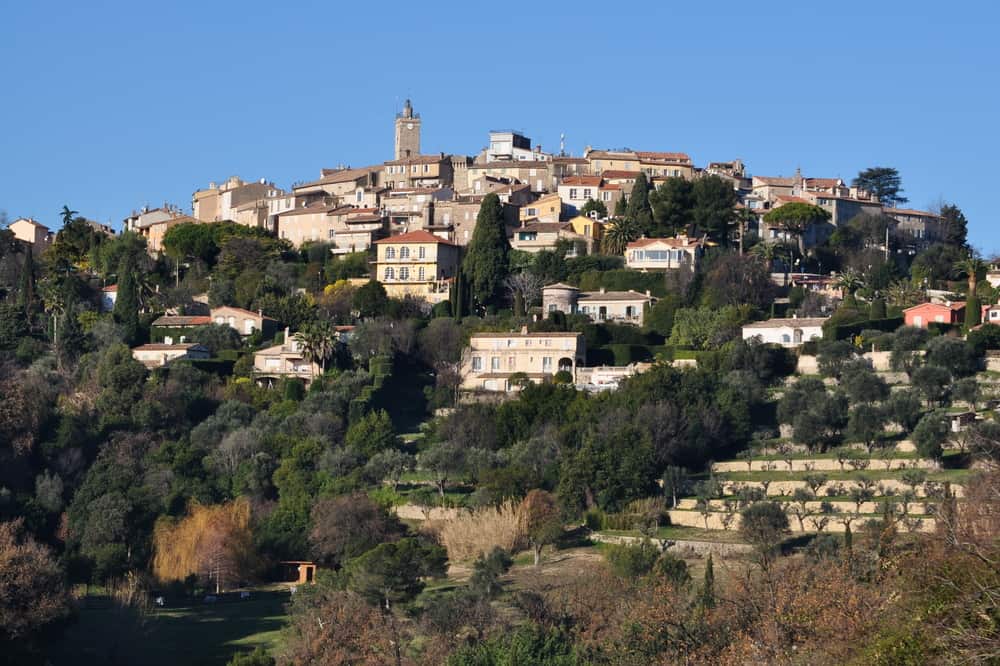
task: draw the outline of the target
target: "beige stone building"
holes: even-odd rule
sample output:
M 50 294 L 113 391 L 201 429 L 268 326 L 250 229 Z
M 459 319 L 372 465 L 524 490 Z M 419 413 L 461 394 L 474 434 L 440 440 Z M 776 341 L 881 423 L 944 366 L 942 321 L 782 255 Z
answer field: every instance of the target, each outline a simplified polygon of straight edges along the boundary
M 594 150 L 588 147 L 583 155 L 590 165 L 590 174 L 600 174 L 606 171 L 642 171 L 650 178 L 680 177 L 691 179 L 694 175 L 694 168 L 691 158 L 687 154 L 678 152 L 635 151 L 629 150 Z
M 701 239 L 690 238 L 686 236 L 680 236 L 673 238 L 644 238 L 628 243 L 625 254 L 626 267 L 644 272 L 652 270 L 673 270 L 681 268 L 695 269 L 700 261 L 704 251 L 705 242 Z
M 465 246 L 470 242 L 474 231 L 483 196 L 479 195 L 475 196 L 459 195 L 448 201 L 434 202 L 433 213 L 430 225 L 425 227 L 429 231 L 458 245 Z M 518 206 L 501 201 L 503 217 L 509 236 L 519 224 L 518 218 L 519 210 L 524 210 Z
M 159 221 L 156 221 L 138 228 L 134 230 L 145 239 L 147 244 L 147 251 L 151 254 L 160 254 L 163 250 L 163 239 L 169 229 L 180 224 L 191 223 L 199 223 L 200 221 L 191 216 L 185 215 L 182 215 Z
M 261 331 L 266 339 L 277 331 L 278 322 L 273 318 L 263 315 L 262 311 L 252 311 L 241 308 L 229 306 L 220 306 L 210 310 L 211 322 L 220 325 L 227 325 L 235 330 L 242 336 L 252 335 L 256 331 Z
M 266 213 L 261 217 L 246 214 L 248 204 L 262 204 L 264 200 L 281 192 L 273 183 L 269 183 L 262 179 L 257 182 L 247 182 L 236 176 L 232 176 L 222 184 L 210 183 L 208 188 L 194 192 L 192 196 L 192 205 L 193 217 L 204 222 L 224 221 L 228 220 L 262 228 L 266 226 Z M 237 215 L 240 209 L 244 209 L 244 215 Z
M 603 288 L 598 291 L 582 291 L 575 287 L 560 282 L 542 288 L 543 313 L 559 311 L 569 314 L 583 314 L 598 322 L 624 323 L 642 326 L 647 309 L 657 301 L 648 291 L 644 294 L 633 290 L 623 291 L 608 291 Z
M 373 200 L 381 189 L 381 178 L 384 167 L 379 165 L 354 168 L 342 167 L 335 169 L 321 169 L 321 176 L 318 180 L 296 185 L 292 187 L 296 206 L 310 205 L 317 203 L 362 205 L 366 207 L 378 207 L 378 202 Z
M 425 230 L 418 230 L 376 241 L 376 262 L 375 279 L 382 283 L 389 297 L 413 296 L 434 304 L 448 299 L 450 286 L 459 268 L 459 249 L 457 245 Z
M 576 368 L 585 364 L 586 348 L 583 333 L 572 332 L 528 333 L 525 327 L 520 332 L 494 333 L 476 333 L 471 336 L 469 346 L 463 354 L 461 371 L 462 381 L 460 388 L 465 391 L 506 392 L 519 389 L 518 378 L 538 383 L 551 379 L 558 372 L 564 370 L 575 376 Z
M 277 215 L 276 231 L 278 236 L 289 241 L 297 248 L 306 243 L 315 242 L 333 243 L 336 248 L 354 251 L 366 250 L 377 239 L 385 234 L 388 221 L 380 210 L 369 208 L 357 208 L 345 205 L 316 203 L 308 206 L 293 209 Z
M 279 381 L 286 378 L 293 378 L 301 380 L 308 385 L 313 379 L 321 374 L 322 368 L 317 362 L 308 360 L 303 352 L 301 343 L 286 330 L 284 341 L 280 344 L 260 350 L 254 354 L 254 378 L 258 383 L 268 386 L 272 386 Z
M 441 153 L 434 155 L 415 155 L 385 162 L 383 173 L 383 181 L 389 189 L 412 188 L 430 188 L 451 187 L 454 183 L 453 165 L 451 156 Z
M 173 344 L 157 343 L 150 343 L 132 349 L 133 357 L 148 368 L 162 367 L 175 360 L 190 360 L 207 359 L 211 357 L 210 351 L 205 347 L 197 343 L 177 343 Z
M 9 225 L 8 228 L 14 235 L 19 240 L 30 245 L 32 254 L 38 254 L 50 246 L 53 241 L 53 234 L 49 228 L 30 218 L 19 218 Z
M 473 189 L 475 183 L 484 177 L 491 177 L 505 180 L 509 182 L 527 184 L 534 193 L 553 192 L 557 184 L 553 176 L 553 166 L 551 162 L 538 160 L 523 160 L 521 161 L 500 161 L 477 163 L 470 165 L 468 169 L 468 176 L 467 191 L 477 195 L 486 193 Z

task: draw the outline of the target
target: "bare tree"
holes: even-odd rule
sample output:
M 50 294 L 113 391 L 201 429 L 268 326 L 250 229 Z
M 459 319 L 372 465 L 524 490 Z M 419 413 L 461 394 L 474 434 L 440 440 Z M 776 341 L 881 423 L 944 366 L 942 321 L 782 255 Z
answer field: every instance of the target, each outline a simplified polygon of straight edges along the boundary
M 515 305 L 515 314 L 522 315 L 540 298 L 543 284 L 541 279 L 533 273 L 526 271 L 512 274 L 505 279 L 504 285 Z M 520 301 L 520 308 L 516 307 Z

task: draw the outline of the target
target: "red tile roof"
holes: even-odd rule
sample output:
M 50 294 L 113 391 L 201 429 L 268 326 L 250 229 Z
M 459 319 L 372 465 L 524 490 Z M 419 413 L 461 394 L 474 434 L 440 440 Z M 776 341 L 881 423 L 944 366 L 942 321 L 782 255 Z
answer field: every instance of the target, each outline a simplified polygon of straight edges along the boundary
M 639 175 L 640 171 L 616 170 L 604 170 L 601 177 L 605 179 L 634 179 Z
M 691 247 L 696 247 L 703 244 L 702 239 L 688 238 L 644 238 L 631 242 L 627 246 L 628 249 L 639 248 L 658 243 L 662 243 L 676 248 Z
M 423 229 L 414 231 L 374 241 L 377 244 L 419 243 L 436 243 L 448 245 L 455 245 L 452 243 Z
M 640 160 L 658 160 L 689 163 L 691 160 L 690 156 L 681 152 L 664 152 L 642 151 L 637 151 L 635 153 Z
M 561 185 L 577 186 L 601 186 L 602 178 L 598 176 L 568 176 L 563 179 Z

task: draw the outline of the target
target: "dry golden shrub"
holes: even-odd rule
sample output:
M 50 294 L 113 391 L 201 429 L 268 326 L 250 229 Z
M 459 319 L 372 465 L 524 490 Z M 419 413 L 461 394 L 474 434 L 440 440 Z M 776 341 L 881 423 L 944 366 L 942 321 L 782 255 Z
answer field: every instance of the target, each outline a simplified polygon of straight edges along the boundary
M 507 501 L 496 507 L 483 507 L 461 514 L 454 519 L 438 522 L 435 527 L 441 542 L 447 550 L 449 558 L 453 562 L 470 560 L 490 551 L 498 546 L 510 552 L 514 552 L 523 548 L 525 544 L 525 524 L 524 517 L 519 505 L 512 501 Z

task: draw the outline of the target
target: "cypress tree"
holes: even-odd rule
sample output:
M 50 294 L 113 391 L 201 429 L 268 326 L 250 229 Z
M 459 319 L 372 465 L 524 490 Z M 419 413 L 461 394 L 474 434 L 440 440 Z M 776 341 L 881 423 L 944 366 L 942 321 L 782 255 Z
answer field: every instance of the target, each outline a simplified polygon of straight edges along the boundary
M 619 218 L 627 216 L 628 212 L 626 195 L 625 197 L 624 193 L 618 200 L 615 205 L 614 216 Z
M 34 268 L 33 255 L 30 248 L 25 248 L 25 258 L 21 276 L 21 280 L 19 285 L 17 305 L 18 309 L 23 312 L 26 318 L 30 320 L 32 310 L 34 302 Z
M 711 608 L 715 606 L 714 587 L 714 572 L 712 555 L 710 553 L 706 563 L 703 586 L 701 593 L 700 605 L 704 608 Z
M 981 304 L 978 296 L 974 291 L 969 291 L 967 295 L 965 311 L 965 327 L 967 331 L 981 323 Z
M 652 226 L 653 219 L 651 206 L 649 201 L 648 182 L 645 173 L 640 171 L 633 186 L 632 191 L 627 204 L 627 216 L 639 225 L 644 233 L 649 233 Z
M 873 299 L 870 306 L 870 319 L 874 320 L 885 319 L 886 317 L 886 304 L 884 298 L 878 297 Z
M 119 264 L 117 290 L 117 295 L 113 311 L 114 320 L 123 327 L 126 341 L 131 344 L 136 340 L 139 330 L 139 311 L 138 288 L 136 279 L 134 262 L 130 253 L 125 253 Z
M 847 524 L 845 529 L 844 536 L 844 548 L 846 556 L 849 558 L 851 557 L 853 544 L 853 538 L 852 533 L 850 528 L 850 524 Z
M 473 301 L 478 306 L 495 305 L 500 297 L 502 284 L 508 273 L 508 257 L 510 248 L 503 217 L 503 208 L 498 196 L 493 192 L 484 197 L 477 219 L 476 226 L 462 265 L 462 271 L 468 282 L 469 291 Z

